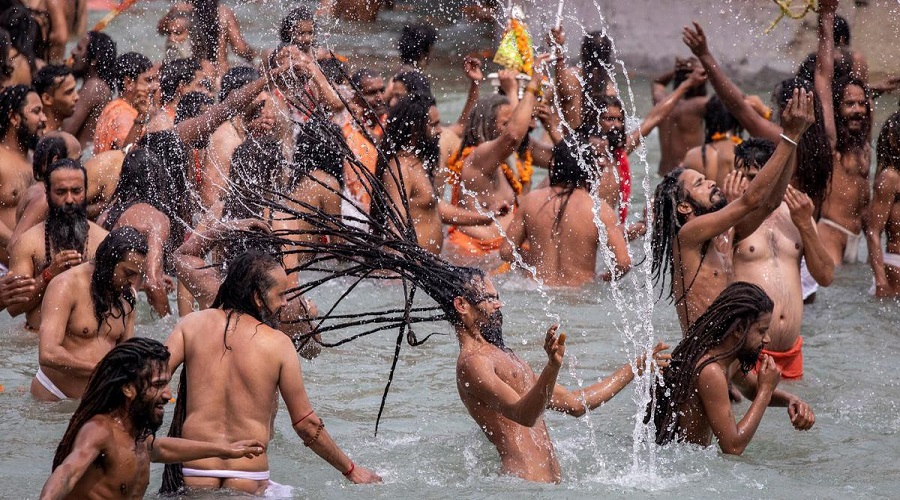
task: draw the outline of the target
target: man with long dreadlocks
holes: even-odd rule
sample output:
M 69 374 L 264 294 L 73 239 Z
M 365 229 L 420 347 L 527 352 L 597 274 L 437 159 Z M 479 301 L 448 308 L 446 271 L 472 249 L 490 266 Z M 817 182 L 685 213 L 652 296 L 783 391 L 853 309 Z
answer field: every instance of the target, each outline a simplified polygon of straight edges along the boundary
M 87 174 L 85 168 L 77 161 L 64 158 L 53 163 L 43 175 L 49 209 L 47 220 L 25 232 L 10 248 L 10 271 L 15 275 L 35 277 L 35 288 L 29 302 L 22 304 L 11 305 L 8 310 L 13 317 L 26 312 L 26 328 L 37 331 L 41 322 L 41 303 L 46 287 L 54 277 L 69 269 L 93 258 L 99 246 L 108 232 L 87 218 Z
M 170 400 L 168 361 L 171 354 L 159 341 L 143 338 L 133 338 L 114 348 L 100 360 L 88 383 L 80 403 L 72 417 L 54 456 L 52 473 L 41 491 L 41 498 L 50 499 L 77 498 L 142 498 L 149 484 L 149 462 L 172 463 L 211 457 L 226 459 L 250 458 L 264 453 L 265 447 L 259 440 L 249 440 L 220 444 L 154 436 L 163 421 L 164 407 Z
M 776 389 L 781 377 L 780 371 L 771 357 L 761 353 L 770 340 L 768 332 L 774 304 L 762 289 L 750 283 L 736 282 L 728 286 L 699 318 L 688 329 L 684 338 L 674 350 L 668 367 L 663 373 L 662 383 L 655 385 L 652 401 L 648 407 L 645 422 L 653 421 L 656 428 L 656 442 L 661 445 L 676 441 L 708 446 L 714 434 L 722 451 L 728 454 L 741 455 L 755 434 L 767 406 L 786 406 L 792 425 L 799 430 L 808 430 L 815 422 L 815 416 L 807 404 L 795 396 Z M 750 408 L 739 422 L 735 422 L 728 393 L 728 382 L 739 369 L 738 377 L 747 374 L 759 361 L 760 365 L 755 394 L 747 394 L 752 400 Z
M 514 219 L 507 232 L 507 239 L 500 250 L 503 260 L 516 262 L 515 248 L 520 252 L 525 265 L 535 268 L 535 277 L 550 286 L 579 286 L 594 279 L 600 231 L 594 223 L 595 211 L 604 228 L 604 240 L 612 255 L 612 269 L 604 274 L 604 280 L 617 279 L 627 273 L 631 265 L 625 235 L 619 225 L 618 215 L 613 207 L 601 198 L 595 201 L 592 195 L 597 193 L 602 174 L 611 165 L 605 154 L 594 154 L 587 139 L 576 133 L 569 136 L 554 147 L 553 161 L 549 174 L 549 187 L 534 190 L 522 197 Z
M 266 443 L 271 439 L 276 397 L 279 392 L 284 400 L 295 431 L 303 443 L 354 483 L 380 482 L 380 476 L 356 464 L 342 452 L 325 429 L 324 421 L 315 414 L 305 391 L 300 363 L 290 338 L 276 328 L 282 311 L 287 305 L 286 292 L 292 285 L 280 262 L 270 255 L 252 250 L 236 258 L 229 264 L 228 273 L 211 308 L 189 314 L 180 321 L 166 342 L 172 354 L 169 364 L 170 374 L 183 364 L 175 413 L 169 435 L 217 443 L 228 443 L 237 434 L 250 436 Z M 163 480 L 162 493 L 174 493 L 184 486 L 195 488 L 228 488 L 259 495 L 270 486 L 268 457 L 264 454 L 255 458 L 230 460 L 213 458 L 185 462 L 184 467 L 167 467 Z
M 46 288 L 42 309 L 42 319 L 40 327 L 39 368 L 31 384 L 31 393 L 36 399 L 50 401 L 80 398 L 96 365 L 112 348 L 134 335 L 134 320 L 135 289 L 143 277 L 147 248 L 146 240 L 133 228 L 125 227 L 112 231 L 97 248 L 95 260 L 75 267 L 56 276 Z
M 539 376 L 505 345 L 502 332 L 501 302 L 496 289 L 482 271 L 472 268 L 457 268 L 456 273 L 465 279 L 461 295 L 452 298 L 452 311 L 445 307 L 447 318 L 454 327 L 460 348 L 457 364 L 457 387 L 460 396 L 469 413 L 499 452 L 502 464 L 502 473 L 537 482 L 561 482 L 561 471 L 545 423 L 541 417 L 546 408 L 579 417 L 607 402 L 631 382 L 635 373 L 631 364 L 625 364 L 608 377 L 583 389 L 572 392 L 556 383 L 565 351 L 565 334 L 556 335 L 558 324 L 549 328 L 543 342 L 549 359 Z M 660 352 L 669 346 L 660 342 L 653 350 L 652 357 L 659 367 L 665 367 L 669 356 Z M 645 357 L 641 356 L 635 362 L 639 376 L 645 366 Z
M 812 94 L 795 90 L 782 116 L 783 133 L 775 151 L 741 196 L 729 203 L 714 181 L 693 170 L 678 168 L 666 175 L 656 189 L 653 203 L 652 272 L 655 285 L 665 285 L 666 278 L 670 278 L 668 297 L 674 299 L 682 330 L 686 331 L 692 322 L 701 315 L 730 280 L 726 256 L 713 241 L 734 227 L 734 241 L 738 242 L 753 233 L 772 211 L 778 207 L 793 173 L 794 162 L 789 162 L 795 151 L 797 140 L 814 121 Z M 739 171 L 727 178 L 726 183 L 740 184 L 743 178 Z M 728 191 L 736 191 L 725 185 Z

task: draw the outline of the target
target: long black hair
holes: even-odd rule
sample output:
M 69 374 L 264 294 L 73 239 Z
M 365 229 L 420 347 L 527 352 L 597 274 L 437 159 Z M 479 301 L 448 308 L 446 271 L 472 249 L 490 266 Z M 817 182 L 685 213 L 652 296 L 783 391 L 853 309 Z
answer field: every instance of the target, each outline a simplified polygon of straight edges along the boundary
M 219 49 L 220 27 L 218 12 L 219 0 L 190 0 L 193 7 L 193 13 L 189 32 L 194 55 L 200 59 L 216 62 Z
M 900 111 L 897 111 L 886 120 L 883 125 L 877 141 L 876 154 L 877 167 L 879 172 L 886 168 L 900 169 Z
M 289 178 L 289 188 L 292 192 L 302 179 L 306 177 L 316 170 L 320 170 L 334 177 L 338 182 L 342 190 L 344 186 L 344 160 L 343 143 L 338 143 L 333 139 L 341 134 L 340 128 L 333 121 L 315 118 L 301 125 L 295 140 L 295 150 Z
M 261 189 L 265 191 L 270 191 L 275 189 L 287 169 L 287 163 L 282 153 L 281 144 L 275 137 L 268 137 L 258 138 L 248 137 L 243 143 L 236 148 L 232 156 L 229 174 L 229 186 L 226 191 L 222 216 L 226 218 L 239 219 L 253 217 L 259 218 L 261 213 L 246 203 L 241 195 L 251 189 Z
M 68 157 L 68 149 L 65 140 L 60 134 L 48 133 L 43 136 L 38 142 L 33 152 L 32 161 L 33 175 L 36 181 L 42 181 L 49 166 L 56 161 Z
M 661 299 L 667 278 L 671 278 L 671 274 L 674 270 L 673 244 L 681 227 L 685 222 L 677 210 L 678 204 L 685 200 L 684 187 L 679 178 L 684 171 L 684 167 L 679 167 L 666 174 L 656 189 L 653 198 L 651 246 L 651 273 L 654 286 L 660 286 L 660 297 Z M 667 298 L 671 299 L 674 295 L 673 280 L 669 279 L 669 289 Z
M 117 46 L 115 41 L 108 35 L 102 32 L 96 31 L 90 31 L 87 33 L 88 41 L 86 52 L 86 58 L 89 64 L 94 62 L 99 76 L 112 90 L 115 90 L 118 85 L 118 75 L 116 66 L 117 54 Z
M 867 144 L 871 138 L 873 121 L 872 94 L 867 84 L 858 78 L 850 76 L 834 81 L 833 97 L 836 131 L 836 142 L 835 149 L 842 154 L 859 149 Z M 857 86 L 863 91 L 865 98 L 865 105 L 866 111 L 863 118 L 863 129 L 858 132 L 851 131 L 847 126 L 847 119 L 841 116 L 840 110 L 845 93 L 849 86 Z
M 743 346 L 750 327 L 764 315 L 773 311 L 774 304 L 767 294 L 757 285 L 745 282 L 733 282 L 713 302 L 709 307 L 687 330 L 683 339 L 673 350 L 670 364 L 663 373 L 662 383 L 654 385 L 651 403 L 648 405 L 645 423 L 654 422 L 656 429 L 656 443 L 662 445 L 678 439 L 680 431 L 679 418 L 682 412 L 682 407 L 696 391 L 695 382 L 704 367 L 721 359 L 735 355 Z M 700 362 L 702 357 L 725 340 L 726 336 L 737 331 L 742 335 L 742 341 L 729 351 Z M 751 368 L 742 362 L 742 369 L 745 373 Z
M 712 135 L 718 134 L 733 133 L 737 135 L 741 135 L 742 129 L 740 123 L 729 111 L 722 101 L 717 95 L 713 95 L 707 102 L 704 115 L 705 133 L 704 143 L 709 143 L 713 142 Z
M 148 251 L 147 239 L 133 227 L 123 226 L 110 232 L 97 248 L 95 256 L 95 266 L 90 285 L 90 292 L 93 303 L 94 314 L 99 327 L 110 319 L 121 319 L 124 326 L 128 314 L 134 309 L 136 299 L 133 291 L 130 287 L 121 292 L 112 287 L 115 266 L 124 260 L 129 253 L 135 253 L 146 256 Z M 121 299 L 125 300 L 127 307 L 122 305 Z
M 79 404 L 72 417 L 54 456 L 52 470 L 56 469 L 71 453 L 78 433 L 87 422 L 97 415 L 104 415 L 124 408 L 127 401 L 122 389 L 127 385 L 134 384 L 139 398 L 151 384 L 154 370 L 164 373 L 168 368 L 170 354 L 167 348 L 157 340 L 141 337 L 136 337 L 127 340 L 115 347 L 101 359 L 92 373 Z M 140 443 L 154 432 L 150 429 L 136 429 L 136 443 Z

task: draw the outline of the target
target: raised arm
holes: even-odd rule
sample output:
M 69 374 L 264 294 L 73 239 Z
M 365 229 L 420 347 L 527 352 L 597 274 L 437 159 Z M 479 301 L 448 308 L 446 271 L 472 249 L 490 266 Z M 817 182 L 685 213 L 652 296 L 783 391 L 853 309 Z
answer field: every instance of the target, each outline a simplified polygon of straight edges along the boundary
M 241 32 L 235 15 L 232 9 L 227 7 L 219 9 L 223 15 L 223 19 L 220 19 L 220 23 L 225 27 L 227 42 L 232 48 L 235 54 L 248 61 L 253 61 L 256 54 L 255 50 L 246 42 Z
M 818 42 L 814 80 L 814 87 L 821 103 L 824 121 L 823 125 L 833 149 L 836 143 L 836 128 L 835 124 L 832 92 L 834 72 L 834 18 L 838 0 L 820 0 L 819 5 Z
M 469 118 L 472 109 L 480 96 L 480 88 L 483 81 L 482 64 L 480 59 L 473 57 L 465 57 L 463 65 L 463 70 L 470 83 L 466 100 L 457 122 L 449 127 L 457 136 L 462 136 Z
M 568 128 L 576 129 L 581 125 L 582 87 L 576 69 L 567 65 L 565 49 L 565 37 L 562 26 L 551 28 L 549 45 L 552 50 L 556 75 L 555 84 L 555 93 L 558 98 L 562 117 Z
M 729 111 L 748 132 L 753 136 L 761 137 L 776 141 L 782 132 L 781 128 L 757 113 L 750 104 L 745 101 L 743 93 L 726 75 L 710 52 L 707 43 L 706 35 L 699 24 L 694 21 L 693 28 L 685 27 L 683 31 L 683 41 L 701 62 L 716 93 Z

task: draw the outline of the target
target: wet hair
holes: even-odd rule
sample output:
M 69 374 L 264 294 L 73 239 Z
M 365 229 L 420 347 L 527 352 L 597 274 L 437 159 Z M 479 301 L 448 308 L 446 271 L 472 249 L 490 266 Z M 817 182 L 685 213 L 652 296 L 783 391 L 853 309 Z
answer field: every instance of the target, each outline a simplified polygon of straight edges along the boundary
M 259 138 L 249 137 L 237 147 L 232 155 L 229 174 L 228 187 L 224 196 L 223 218 L 240 219 L 254 217 L 258 218 L 260 213 L 253 210 L 251 206 L 245 203 L 242 195 L 246 193 L 251 189 L 260 189 L 264 192 L 269 192 L 275 190 L 287 168 L 287 163 L 282 153 L 281 144 L 279 140 L 273 136 Z
M 678 439 L 681 429 L 678 422 L 683 406 L 696 392 L 695 383 L 703 368 L 719 360 L 737 354 L 744 346 L 750 327 L 764 315 L 773 311 L 774 304 L 767 294 L 757 285 L 739 281 L 731 284 L 715 299 L 709 307 L 687 330 L 683 339 L 673 350 L 669 367 L 663 372 L 662 383 L 654 385 L 651 402 L 648 406 L 644 422 L 649 423 L 652 419 L 656 429 L 656 444 L 663 445 Z M 742 341 L 729 351 L 702 361 L 699 360 L 734 332 L 741 333 Z M 742 363 L 742 370 L 746 373 L 750 368 Z
M 32 84 L 39 97 L 45 93 L 51 94 L 61 85 L 63 80 L 73 72 L 67 67 L 60 65 L 47 65 L 37 71 L 32 80 Z
M 119 56 L 116 60 L 117 90 L 120 92 L 124 91 L 125 79 L 136 80 L 141 74 L 150 70 L 152 66 L 152 62 L 145 56 L 136 52 L 128 52 Z
M 570 134 L 552 148 L 552 163 L 549 172 L 549 182 L 551 186 L 571 188 L 589 188 L 593 176 L 585 166 L 593 165 L 591 146 L 587 143 L 588 139 L 580 134 Z
M 218 14 L 219 0 L 191 0 L 193 11 L 189 33 L 194 55 L 199 59 L 217 62 L 217 56 L 219 48 L 220 25 Z
M 727 108 L 718 96 L 714 94 L 709 99 L 706 105 L 704 114 L 705 134 L 704 143 L 713 143 L 712 136 L 718 133 L 727 133 L 732 132 L 739 136 L 742 131 L 742 128 L 738 120 L 729 112 Z
M 111 89 L 115 90 L 118 84 L 117 55 L 117 49 L 116 42 L 108 35 L 102 32 L 96 31 L 90 31 L 87 33 L 88 41 L 86 52 L 86 59 L 88 64 L 95 63 L 98 75 Z
M 114 289 L 112 285 L 115 266 L 126 258 L 129 253 L 135 253 L 146 256 L 148 251 L 148 246 L 146 238 L 134 228 L 129 226 L 124 226 L 112 230 L 99 245 L 96 251 L 94 260 L 95 268 L 91 278 L 90 291 L 94 313 L 99 328 L 111 319 L 121 319 L 124 326 L 128 315 L 135 308 L 135 297 L 134 292 L 130 287 L 122 292 Z M 124 308 L 120 299 L 124 299 L 128 306 Z
M 470 267 L 457 267 L 457 271 L 461 286 L 447 294 L 438 303 L 442 308 L 447 316 L 447 320 L 453 327 L 463 327 L 463 322 L 461 317 L 453 304 L 454 298 L 461 297 L 468 301 L 472 302 L 476 302 L 476 297 L 479 293 L 479 288 L 483 287 L 484 281 L 487 275 L 484 271 L 478 268 Z
M 236 66 L 229 69 L 222 78 L 219 94 L 218 96 L 219 102 L 224 101 L 232 91 L 236 90 L 260 78 L 261 74 L 254 68 L 247 66 Z
M 363 68 L 353 73 L 350 79 L 351 86 L 355 89 L 361 89 L 362 81 L 368 79 L 379 78 L 382 76 L 370 68 Z
M 394 78 L 394 80 L 402 83 L 406 88 L 409 95 L 415 94 L 424 96 L 433 97 L 431 86 L 425 75 L 419 71 L 409 71 L 398 74 Z
M 437 32 L 434 27 L 426 24 L 413 24 L 404 26 L 398 42 L 398 49 L 401 61 L 404 64 L 414 65 L 429 54 L 437 40 Z
M 651 249 L 652 260 L 651 273 L 654 286 L 660 286 L 660 299 L 667 280 L 674 271 L 673 242 L 676 238 L 681 227 L 685 222 L 684 218 L 677 210 L 678 205 L 686 199 L 683 182 L 679 179 L 685 170 L 682 166 L 666 174 L 656 189 L 653 197 Z M 674 295 L 673 280 L 669 279 L 669 290 L 667 298 L 672 299 Z
M 606 93 L 607 85 L 613 81 L 609 71 L 612 66 L 612 42 L 605 31 L 592 31 L 583 37 L 580 52 L 584 84 L 583 92 L 593 100 Z M 588 102 L 583 102 L 581 106 L 586 106 Z
M 587 137 L 601 137 L 608 140 L 610 150 L 617 150 L 625 145 L 624 125 L 605 132 L 603 130 L 600 117 L 601 119 L 602 114 L 608 112 L 610 108 L 616 107 L 622 110 L 624 116 L 624 106 L 618 97 L 603 94 L 597 97 L 593 100 L 593 104 L 589 103 L 583 103 L 582 110 L 582 122 L 577 131 L 579 133 Z
M 55 134 L 47 134 L 39 140 L 33 152 L 32 159 L 33 175 L 36 181 L 43 181 L 45 173 L 53 162 L 67 158 L 69 153 L 65 139 L 61 135 Z
M 832 93 L 833 97 L 834 115 L 836 130 L 836 142 L 835 149 L 840 153 L 846 153 L 852 150 L 860 148 L 867 144 L 871 138 L 873 117 L 872 102 L 872 94 L 867 84 L 858 78 L 849 76 L 844 78 L 835 80 Z M 866 105 L 866 110 L 864 118 L 863 129 L 860 133 L 852 133 L 847 126 L 847 120 L 839 113 L 846 90 L 851 86 L 856 86 L 862 89 L 865 97 Z
M 343 143 L 334 141 L 334 137 L 342 131 L 333 121 L 314 118 L 301 126 L 295 141 L 295 150 L 291 167 L 289 186 L 292 192 L 300 181 L 315 170 L 322 170 L 336 179 L 343 190 L 344 184 L 344 158 Z
M 175 97 L 179 86 L 192 82 L 196 77 L 196 73 L 201 70 L 201 64 L 196 58 L 180 58 L 162 64 L 159 73 L 160 96 L 163 104 L 171 102 Z
M 183 96 L 176 107 L 175 125 L 189 119 L 199 116 L 202 112 L 204 107 L 213 105 L 214 101 L 210 96 L 202 92 L 195 91 L 187 93 Z
M 765 138 L 751 137 L 735 147 L 734 152 L 734 166 L 736 170 L 740 168 L 747 169 L 754 168 L 761 169 L 768 161 L 774 152 L 776 147 L 775 143 Z
M 9 34 L 5 29 L 0 28 L 0 83 L 6 82 L 12 75 L 14 68 L 11 63 L 11 60 L 9 54 L 12 45 Z
M 292 33 L 297 23 L 302 21 L 313 22 L 315 28 L 315 20 L 312 10 L 305 6 L 300 6 L 293 9 L 282 19 L 279 32 L 279 36 L 281 44 L 290 44 L 292 41 Z
M 509 99 L 499 94 L 492 94 L 485 97 L 479 98 L 474 105 L 470 114 L 463 133 L 461 149 L 483 143 L 494 139 L 498 136 L 496 119 L 498 111 L 501 106 L 510 104 Z
M 51 191 L 51 174 L 56 171 L 68 169 L 81 171 L 84 177 L 84 190 L 87 191 L 87 173 L 85 168 L 80 161 L 74 160 L 66 157 L 62 157 L 51 164 L 47 168 L 42 180 L 46 189 L 48 198 Z
M 127 385 L 133 384 L 138 398 L 142 397 L 152 383 L 153 371 L 164 372 L 168 369 L 170 354 L 167 348 L 157 340 L 144 337 L 136 337 L 127 340 L 116 346 L 101 359 L 92 373 L 77 408 L 71 418 L 53 459 L 52 470 L 56 470 L 72 452 L 77 435 L 85 424 L 97 415 L 107 415 L 117 410 L 124 409 L 127 403 L 123 390 Z M 136 444 L 141 442 L 154 432 L 150 429 L 136 429 Z
M 846 19 L 842 16 L 835 14 L 833 28 L 834 46 L 837 47 L 849 46 L 851 41 L 851 35 L 849 25 Z
M 816 207 L 820 207 L 825 198 L 831 178 L 833 169 L 833 157 L 830 141 L 824 127 L 824 116 L 820 98 L 814 91 L 812 80 L 795 77 L 781 82 L 776 88 L 773 98 L 778 111 L 776 115 L 780 118 L 782 111 L 793 94 L 793 90 L 799 88 L 813 93 L 815 122 L 804 133 L 799 139 L 796 151 L 797 159 L 797 166 L 795 174 L 798 189 L 808 195 L 813 201 Z
M 267 293 L 276 284 L 269 274 L 274 269 L 282 267 L 281 261 L 272 255 L 257 251 L 250 251 L 236 257 L 229 262 L 227 273 L 219 289 L 211 307 L 249 315 L 261 323 L 268 321 L 267 315 L 275 311 L 262 311 L 253 299 L 258 299 L 263 302 Z M 230 349 L 227 345 L 227 339 L 225 339 L 226 349 Z M 227 336 L 228 329 L 227 324 L 225 330 Z
M 317 60 L 320 69 L 328 81 L 333 85 L 341 85 L 347 83 L 347 68 L 346 64 L 336 57 L 324 57 Z
M 48 40 L 44 40 L 42 31 L 40 26 L 26 7 L 18 5 L 11 7 L 0 13 L 0 27 L 8 32 L 12 46 L 27 59 L 30 67 L 34 70 L 36 58 L 40 57 L 44 58 L 49 47 Z
M 850 52 L 843 48 L 835 48 L 835 57 L 833 71 L 833 81 L 852 76 L 853 71 L 852 64 L 852 56 Z M 796 77 L 809 81 L 811 85 L 814 80 L 817 60 L 817 53 L 811 52 L 804 60 L 797 69 Z
M 886 120 L 883 125 L 877 141 L 876 151 L 877 167 L 879 172 L 886 168 L 892 168 L 900 171 L 900 111 L 897 111 Z
M 28 94 L 36 92 L 31 86 L 18 84 L 4 89 L 0 92 L 0 139 L 9 131 L 11 124 L 11 116 L 14 112 L 20 116 L 24 116 L 24 109 L 26 105 Z

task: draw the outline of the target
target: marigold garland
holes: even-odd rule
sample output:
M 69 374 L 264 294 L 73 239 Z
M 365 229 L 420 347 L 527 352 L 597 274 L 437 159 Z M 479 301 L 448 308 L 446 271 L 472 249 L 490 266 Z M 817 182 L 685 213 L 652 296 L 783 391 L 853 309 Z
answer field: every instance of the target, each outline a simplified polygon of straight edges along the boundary
M 531 45 L 531 40 L 525 28 L 524 24 L 514 18 L 510 20 L 510 26 L 515 38 L 517 48 L 523 60 L 521 72 L 529 76 L 533 75 L 533 64 L 534 62 Z
M 509 165 L 504 161 L 501 165 L 504 174 L 517 196 L 521 195 L 523 190 L 523 185 L 528 183 L 531 179 L 534 171 L 533 164 L 533 158 L 530 151 L 526 150 L 523 160 L 517 153 L 516 158 L 516 168 L 517 172 L 513 172 Z M 448 159 L 448 169 L 449 173 L 447 181 L 451 186 L 454 186 L 453 199 L 454 203 L 458 201 L 458 191 L 456 188 L 460 185 L 462 167 L 465 160 L 475 148 L 475 146 L 468 146 L 460 152 L 455 153 Z
M 716 132 L 711 137 L 711 141 L 716 142 L 721 140 L 728 139 L 736 145 L 740 145 L 743 141 L 740 137 L 734 136 L 726 133 Z

